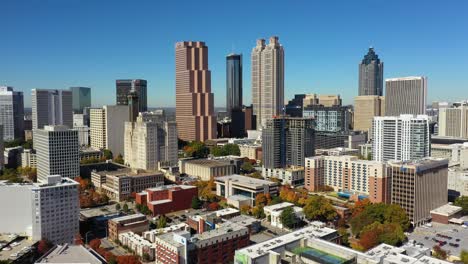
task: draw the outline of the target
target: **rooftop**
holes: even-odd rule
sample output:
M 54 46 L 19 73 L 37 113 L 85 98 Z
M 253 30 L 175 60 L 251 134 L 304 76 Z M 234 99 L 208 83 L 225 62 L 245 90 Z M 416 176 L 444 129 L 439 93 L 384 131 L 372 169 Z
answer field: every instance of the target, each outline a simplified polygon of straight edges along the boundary
M 431 214 L 436 214 L 446 216 L 450 216 L 459 212 L 462 211 L 462 207 L 452 205 L 451 203 L 444 205 L 435 209 L 430 211 Z
M 284 210 L 286 208 L 295 206 L 294 205 L 294 204 L 287 202 L 282 202 L 277 204 L 266 206 L 265 205 L 264 210 L 271 211 L 275 211 Z
M 163 175 L 163 173 L 159 171 L 148 171 L 139 169 L 137 170 L 129 168 L 123 168 L 112 171 L 93 171 L 93 173 L 96 173 L 102 176 L 109 176 L 124 177 L 128 176 L 133 177 L 139 177 L 150 176 Z
M 170 185 L 165 185 L 152 188 L 149 188 L 145 190 L 147 191 L 151 191 L 156 192 L 154 191 L 170 190 L 176 188 L 180 188 L 185 190 L 187 189 L 191 189 L 196 188 L 196 186 L 188 185 L 178 185 L 172 184 Z M 145 191 L 141 192 L 144 193 L 145 193 Z
M 216 211 L 215 212 L 218 217 L 221 217 L 227 215 L 239 213 L 240 211 L 236 209 L 232 208 L 226 208 L 224 209 L 223 209 Z
M 194 159 L 192 160 L 188 160 L 187 159 L 186 164 L 192 164 L 209 167 L 214 167 L 227 166 L 232 164 L 225 160 L 202 159 Z
M 81 245 L 70 245 L 66 244 L 64 245 L 58 245 L 52 250 L 44 256 L 35 263 L 72 263 L 76 264 L 80 263 L 87 264 L 98 264 L 107 263 L 96 253 L 91 252 Z
M 111 221 L 119 223 L 120 222 L 131 220 L 139 220 L 140 218 L 144 218 L 146 221 L 146 216 L 140 213 L 136 213 L 138 214 L 135 214 L 119 217 L 112 219 Z
M 220 236 L 225 235 L 232 232 L 244 230 L 248 232 L 247 228 L 241 225 L 235 223 L 229 222 L 224 222 L 226 223 L 217 228 L 203 233 L 194 235 L 193 238 L 194 238 L 199 241 L 214 238 Z
M 247 226 L 257 222 L 260 222 L 260 220 L 253 217 L 248 216 L 244 215 L 239 215 L 226 220 L 226 222 L 229 222 L 237 224 L 243 226 Z
M 276 183 L 271 181 L 260 179 L 253 178 L 245 176 L 234 174 L 233 175 L 217 177 L 215 179 L 216 182 L 224 182 L 230 181 L 237 184 L 251 187 L 255 188 L 260 187 L 264 185 L 271 185 L 269 186 L 275 185 L 279 185 Z
M 388 165 L 396 167 L 404 167 L 402 166 L 411 167 L 417 167 L 422 169 L 427 168 L 432 168 L 440 165 L 447 164 L 448 166 L 448 161 L 447 159 L 431 157 L 427 157 L 422 159 L 406 161 L 398 161 L 392 160 L 388 161 Z

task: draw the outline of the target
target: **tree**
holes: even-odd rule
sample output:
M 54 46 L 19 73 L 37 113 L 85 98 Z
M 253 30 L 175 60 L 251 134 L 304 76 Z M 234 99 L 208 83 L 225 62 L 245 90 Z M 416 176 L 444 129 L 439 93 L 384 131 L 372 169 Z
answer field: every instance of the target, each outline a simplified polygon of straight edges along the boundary
M 463 196 L 459 197 L 455 200 L 454 205 L 462 207 L 462 213 L 463 215 L 467 215 L 468 213 L 468 196 Z
M 338 230 L 338 233 L 341 237 L 341 244 L 345 246 L 349 246 L 349 239 L 350 235 L 346 228 L 342 227 L 341 226 Z
M 113 154 L 112 151 L 108 150 L 109 149 L 104 149 L 103 151 L 103 155 L 106 160 L 111 160 L 113 158 Z
M 263 179 L 263 178 L 262 174 L 258 171 L 254 171 L 254 172 L 246 176 L 252 177 L 250 178 L 262 179 Z
M 283 225 L 284 226 L 288 228 L 294 228 L 296 225 L 298 221 L 294 209 L 291 207 L 287 207 L 281 212 L 280 216 L 280 220 Z
M 119 203 L 118 202 L 115 206 L 115 209 L 118 211 L 120 211 L 121 207 Z
M 184 152 L 187 157 L 202 158 L 206 158 L 208 156 L 209 152 L 209 150 L 203 142 L 197 141 L 193 141 L 183 148 L 183 149 Z
M 264 209 L 263 206 L 259 205 L 258 205 L 254 207 L 253 207 L 251 211 L 253 216 L 257 218 L 257 219 L 261 219 L 265 217 Z
M 317 220 L 325 222 L 333 220 L 337 215 L 336 211 L 330 201 L 322 196 L 312 196 L 308 198 L 305 205 L 303 209 L 306 217 L 310 220 Z
M 371 204 L 370 200 L 368 199 L 362 199 L 364 200 L 359 200 L 354 203 L 354 207 L 351 210 L 353 218 L 355 216 L 356 216 L 362 212 L 367 206 Z
M 167 224 L 167 220 L 165 216 L 163 215 L 162 215 L 158 218 L 157 227 L 158 229 L 163 228 L 165 228 Z
M 101 242 L 101 240 L 97 238 L 94 239 L 89 242 L 89 246 L 94 250 L 97 251 L 98 248 L 100 248 Z
M 226 154 L 223 147 L 219 146 L 215 146 L 210 149 L 210 154 L 217 157 L 222 156 L 226 156 Z
M 435 245 L 433 248 L 433 253 L 432 255 L 436 258 L 443 260 L 447 259 L 448 254 L 447 251 L 443 250 L 439 245 Z
M 191 206 L 193 209 L 200 209 L 200 208 L 202 204 L 202 203 L 198 196 L 194 196 L 192 199 Z
M 124 203 L 123 208 L 123 210 L 126 214 L 128 212 L 129 208 L 127 203 Z
M 259 193 L 255 198 L 255 205 L 260 206 L 265 206 L 270 204 L 271 202 L 271 196 L 268 192 L 267 194 Z
M 122 155 L 119 153 L 118 155 L 114 160 L 114 162 L 121 164 L 124 164 L 124 160 Z
M 40 253 L 42 255 L 49 251 L 52 247 L 53 245 L 50 241 L 43 239 L 39 241 L 37 248 L 38 253 Z
M 147 205 L 142 205 L 141 208 L 140 212 L 145 215 L 151 215 L 152 213 L 153 212 L 149 209 Z
M 219 209 L 219 204 L 217 202 L 213 202 L 208 205 L 208 210 L 211 211 L 215 211 Z
M 251 173 L 254 169 L 253 165 L 249 162 L 244 162 L 241 166 L 241 170 L 245 173 Z
M 468 264 L 468 251 L 464 250 L 462 250 L 460 254 L 460 261 L 464 264 Z
M 401 226 L 395 223 L 385 224 L 374 222 L 374 223 L 365 227 L 362 231 L 360 235 L 360 239 L 359 243 L 364 247 L 362 248 L 369 249 L 377 244 L 371 245 L 368 240 L 371 236 L 373 239 L 375 235 L 377 240 L 376 244 L 383 243 L 395 246 L 400 245 L 406 238 L 402 229 Z
M 241 215 L 242 214 L 249 214 L 251 207 L 248 205 L 242 205 L 240 208 Z
M 398 205 L 394 204 L 391 205 L 380 203 L 376 204 L 368 204 L 361 208 L 359 213 L 353 216 L 349 222 L 351 226 L 352 233 L 357 236 L 359 236 L 362 230 L 367 226 L 372 224 L 376 222 L 383 224 L 397 224 L 404 231 L 408 229 L 410 225 L 410 223 L 405 210 Z
M 240 154 L 240 150 L 238 145 L 236 144 L 232 144 L 228 143 L 223 146 L 223 148 L 225 155 L 230 155 L 239 156 Z

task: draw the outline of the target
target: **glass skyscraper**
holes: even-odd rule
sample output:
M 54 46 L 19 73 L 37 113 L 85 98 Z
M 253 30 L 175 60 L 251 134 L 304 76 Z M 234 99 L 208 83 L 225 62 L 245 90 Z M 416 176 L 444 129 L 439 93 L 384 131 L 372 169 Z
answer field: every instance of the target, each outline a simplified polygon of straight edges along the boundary
M 383 62 L 381 62 L 378 56 L 375 52 L 372 46 L 359 65 L 359 96 L 372 95 L 383 96 Z
M 147 112 L 147 81 L 142 79 L 124 79 L 120 80 L 116 80 L 116 105 L 128 105 L 128 96 L 131 90 L 135 90 L 138 96 L 139 112 Z
M 227 93 L 226 100 L 227 98 L 226 105 L 226 111 L 230 117 L 232 110 L 241 110 L 243 105 L 242 100 L 242 54 L 229 54 L 226 58 L 226 85 Z
M 83 113 L 83 109 L 87 107 L 91 107 L 91 88 L 85 87 L 71 87 L 70 90 L 72 91 L 73 103 L 73 112 L 78 114 Z

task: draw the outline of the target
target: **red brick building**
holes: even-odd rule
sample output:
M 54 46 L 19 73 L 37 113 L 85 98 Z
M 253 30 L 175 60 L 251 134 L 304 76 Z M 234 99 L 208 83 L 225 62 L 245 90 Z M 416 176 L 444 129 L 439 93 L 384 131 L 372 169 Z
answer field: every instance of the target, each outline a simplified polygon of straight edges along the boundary
M 144 214 L 134 214 L 132 215 L 115 218 L 108 221 L 108 235 L 111 240 L 117 240 L 120 233 L 125 232 L 129 232 L 131 231 L 138 234 L 143 234 L 141 233 L 149 230 L 149 222 Z
M 168 185 L 159 187 L 147 189 L 144 191 L 136 194 L 136 203 L 140 204 L 145 205 L 150 209 L 154 216 L 187 209 L 191 207 L 191 202 L 194 196 L 198 196 L 198 191 L 197 187 L 193 186 L 183 185 Z

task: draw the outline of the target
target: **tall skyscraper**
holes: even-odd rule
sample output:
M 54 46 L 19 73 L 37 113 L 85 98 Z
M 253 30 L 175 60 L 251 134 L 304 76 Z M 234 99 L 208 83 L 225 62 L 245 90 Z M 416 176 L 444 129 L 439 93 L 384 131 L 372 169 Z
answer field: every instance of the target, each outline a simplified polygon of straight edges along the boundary
M 242 97 L 243 93 L 242 80 L 242 54 L 229 54 L 226 58 L 226 90 L 227 94 L 226 97 L 226 111 L 230 117 L 232 110 L 242 110 L 243 103 Z
M 269 119 L 268 118 L 262 131 L 263 166 L 268 169 L 283 168 L 290 166 L 304 166 L 304 161 L 305 157 L 314 156 L 314 136 L 313 119 L 309 118 L 293 118 L 281 116 Z
M 72 95 L 72 91 L 66 90 L 32 89 L 32 117 L 33 129 L 41 129 L 47 125 L 65 125 L 72 129 L 73 125 Z
M 372 47 L 371 47 L 366 55 L 359 65 L 359 96 L 372 95 L 383 96 L 383 71 L 384 65 L 380 60 Z
M 364 131 L 370 133 L 372 126 L 373 118 L 376 116 L 385 116 L 385 97 L 381 96 L 370 96 L 359 96 L 355 97 L 354 112 L 354 122 L 353 129 L 356 131 Z
M 439 108 L 438 125 L 438 136 L 445 136 L 463 138 L 468 138 L 468 105 L 461 105 L 461 106 L 450 108 Z
M 384 162 L 391 160 L 408 161 L 408 160 L 421 159 L 430 156 L 430 151 L 431 147 L 430 140 L 429 117 L 425 115 L 420 115 L 416 116 L 410 115 L 402 115 L 398 117 L 393 116 L 381 117 L 375 117 L 373 123 L 373 149 L 372 158 L 377 161 Z
M 285 107 L 285 114 L 291 117 L 302 117 L 303 111 L 303 102 L 306 95 L 304 94 L 295 94 L 293 99 L 289 101 Z
M 44 126 L 44 129 L 35 129 L 33 138 L 36 151 L 37 163 L 37 173 L 38 181 L 45 182 L 47 181 L 47 177 L 51 175 L 59 175 L 63 177 L 67 177 L 73 179 L 81 174 L 79 167 L 80 160 L 78 136 L 78 132 L 61 125 L 59 126 Z
M 6 141 L 10 141 L 16 138 L 24 138 L 24 107 L 23 94 L 22 92 L 14 91 L 12 87 L 4 86 L 0 86 L 0 125 L 3 125 L 3 139 Z
M 85 87 L 71 87 L 70 89 L 72 93 L 73 103 L 73 112 L 79 114 L 83 113 L 84 108 L 89 107 L 87 108 L 91 107 L 91 88 Z
M 123 79 L 119 80 L 116 80 L 116 105 L 128 105 L 128 96 L 131 90 L 136 91 L 139 99 L 139 107 L 138 105 L 139 112 L 143 112 L 147 111 L 147 81 L 142 79 Z
M 387 116 L 398 116 L 403 114 L 422 115 L 426 114 L 427 92 L 427 77 L 404 77 L 402 78 L 398 78 L 386 79 L 385 114 Z
M 178 125 L 179 138 L 186 141 L 191 141 L 196 140 L 201 141 L 216 138 L 216 117 L 214 114 L 214 96 L 211 90 L 211 73 L 208 67 L 208 48 L 204 42 L 185 41 L 176 43 L 176 121 Z
M 284 51 L 283 47 L 279 42 L 278 37 L 270 37 L 269 45 L 265 45 L 265 40 L 261 39 L 257 40 L 257 45 L 253 48 L 251 56 L 252 64 L 252 99 L 254 110 L 257 120 L 257 129 L 261 129 L 266 120 L 275 116 L 282 114 L 282 110 L 284 106 Z

